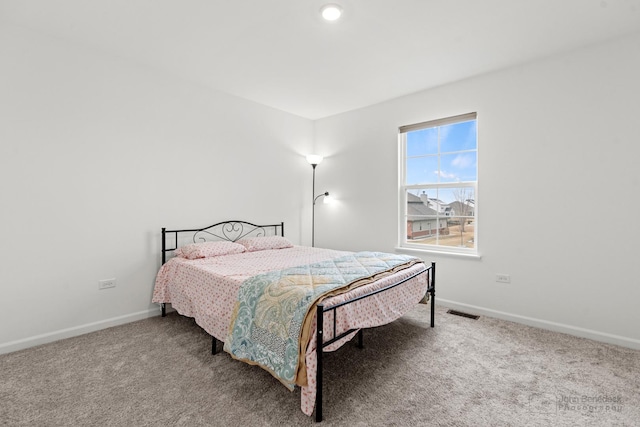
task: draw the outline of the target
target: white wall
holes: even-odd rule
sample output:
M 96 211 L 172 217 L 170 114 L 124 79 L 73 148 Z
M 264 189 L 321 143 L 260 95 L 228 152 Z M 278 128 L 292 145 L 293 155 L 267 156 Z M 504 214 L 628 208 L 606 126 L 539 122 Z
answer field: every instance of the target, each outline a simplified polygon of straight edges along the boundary
M 640 348 L 639 282 L 635 269 L 640 230 L 634 213 L 640 210 L 636 161 L 640 153 L 636 131 L 640 108 L 640 59 L 640 35 L 431 90 L 315 122 L 202 88 L 115 57 L 5 24 L 0 27 L 0 256 L 0 353 L 158 313 L 149 301 L 159 261 L 159 227 L 198 226 L 229 218 L 269 222 L 285 220 L 287 236 L 297 243 L 308 244 L 310 168 L 302 156 L 313 150 L 327 157 L 317 170 L 316 194 L 329 189 L 338 202 L 316 206 L 316 245 L 350 250 L 371 249 L 394 251 L 397 239 L 397 126 L 474 111 L 479 113 L 479 260 L 428 254 L 422 256 L 438 263 L 438 298 L 451 306 Z M 119 281 L 116 289 L 97 291 L 97 281 L 115 277 Z M 495 273 L 511 274 L 512 284 L 496 284 Z
M 335 194 L 340 203 L 316 209 L 316 245 L 352 250 L 371 249 L 393 251 L 397 242 L 397 145 L 398 126 L 477 111 L 479 140 L 478 241 L 481 260 L 422 253 L 423 259 L 438 262 L 438 298 L 451 306 L 619 344 L 640 348 L 640 281 L 637 268 L 640 239 L 638 160 L 640 156 L 638 121 L 640 114 L 640 34 L 541 61 L 455 83 L 316 122 L 316 151 L 328 157 L 318 168 L 318 186 Z M 495 273 L 511 274 L 512 284 L 495 283 Z
M 309 235 L 308 204 L 311 170 L 303 156 L 312 150 L 313 127 L 311 121 L 193 85 L 118 58 L 5 24 L 0 27 L 0 256 L 0 353 L 158 313 L 150 302 L 155 275 L 160 263 L 160 227 L 200 227 L 225 219 L 241 219 L 265 223 L 285 221 L 286 235 L 295 243 L 309 243 L 300 237 Z M 98 279 L 117 278 L 116 289 L 98 291 Z

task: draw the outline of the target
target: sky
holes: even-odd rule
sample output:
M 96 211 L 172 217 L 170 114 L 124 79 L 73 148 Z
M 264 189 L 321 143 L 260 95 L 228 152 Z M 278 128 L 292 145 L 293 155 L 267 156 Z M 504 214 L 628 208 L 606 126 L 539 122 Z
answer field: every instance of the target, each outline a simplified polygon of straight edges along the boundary
M 466 182 L 477 182 L 477 131 L 476 120 L 468 121 L 413 131 L 406 133 L 406 153 L 407 157 L 406 172 L 406 185 Z M 462 189 L 425 189 L 429 198 L 437 198 L 446 203 L 454 202 L 459 196 Z M 472 188 L 467 188 L 466 194 L 470 194 L 469 198 L 475 199 Z M 423 193 L 421 189 L 411 190 L 415 195 Z

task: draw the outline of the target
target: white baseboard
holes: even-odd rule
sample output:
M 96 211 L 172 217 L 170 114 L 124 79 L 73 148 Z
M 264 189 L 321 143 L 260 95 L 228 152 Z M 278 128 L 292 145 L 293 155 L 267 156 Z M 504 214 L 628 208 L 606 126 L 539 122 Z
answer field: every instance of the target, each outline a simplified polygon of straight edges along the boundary
M 143 319 L 160 315 L 160 308 L 153 308 L 147 310 L 116 317 L 100 321 L 69 328 L 14 341 L 3 344 L 0 344 L 0 354 L 8 353 L 63 339 L 81 335 L 103 329 Z
M 640 340 L 578 327 L 528 317 L 494 310 L 453 301 L 445 300 L 436 298 L 436 305 L 467 312 L 478 315 L 483 315 L 543 329 L 567 334 L 610 344 L 613 344 L 633 349 L 640 350 Z
M 436 298 L 436 305 L 468 312 L 472 314 L 483 315 L 539 328 L 567 334 L 634 349 L 640 350 L 640 340 L 567 325 L 528 317 L 494 310 L 472 305 Z M 74 327 L 48 333 L 6 343 L 0 345 L 0 354 L 8 353 L 63 339 L 81 335 L 103 329 L 143 319 L 160 315 L 160 308 L 153 308 L 147 310 Z M 174 311 L 167 306 L 167 312 Z

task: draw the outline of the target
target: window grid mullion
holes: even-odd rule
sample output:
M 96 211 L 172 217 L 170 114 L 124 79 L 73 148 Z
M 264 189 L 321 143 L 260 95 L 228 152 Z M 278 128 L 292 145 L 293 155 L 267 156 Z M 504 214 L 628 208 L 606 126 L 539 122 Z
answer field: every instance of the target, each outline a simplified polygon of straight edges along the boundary
M 443 182 L 443 161 L 442 157 L 443 131 L 442 126 L 476 120 L 476 113 L 470 113 L 472 120 L 467 119 L 459 122 L 451 120 L 457 118 L 442 119 L 443 123 L 434 126 L 436 131 L 436 153 L 408 156 L 408 133 L 428 128 L 428 126 L 412 129 L 400 129 L 400 134 L 402 163 L 401 168 L 402 173 L 400 189 L 402 202 L 403 224 L 401 231 L 409 229 L 417 225 L 423 230 L 423 221 L 427 221 L 431 218 L 433 222 L 431 226 L 426 222 L 426 227 L 435 227 L 435 234 L 426 234 L 435 237 L 435 242 L 429 243 L 417 241 L 424 238 L 419 237 L 414 241 L 415 237 L 403 236 L 401 241 L 409 247 L 437 247 L 437 250 L 450 250 L 466 252 L 477 249 L 476 243 L 477 233 L 476 223 L 477 175 L 475 181 L 451 182 Z M 409 169 L 409 159 L 427 158 L 436 156 L 437 179 L 429 183 L 407 184 L 407 178 L 412 173 Z M 435 215 L 409 215 L 409 194 L 420 195 L 418 191 L 412 193 L 412 190 L 424 190 L 432 194 L 435 189 L 435 200 L 429 197 L 423 202 Z M 445 154 L 452 155 L 470 153 L 477 153 L 477 138 L 475 144 L 475 149 L 449 151 Z M 466 230 L 467 224 L 473 227 L 471 241 L 472 246 L 465 246 L 469 238 Z M 450 234 L 453 230 L 453 236 L 460 235 L 460 245 L 452 244 Z M 471 189 L 470 194 L 463 190 L 459 192 L 453 190 L 451 192 L 443 191 L 448 189 L 467 189 Z M 455 212 L 465 212 L 465 215 L 455 215 Z M 450 201 L 454 194 L 454 202 Z

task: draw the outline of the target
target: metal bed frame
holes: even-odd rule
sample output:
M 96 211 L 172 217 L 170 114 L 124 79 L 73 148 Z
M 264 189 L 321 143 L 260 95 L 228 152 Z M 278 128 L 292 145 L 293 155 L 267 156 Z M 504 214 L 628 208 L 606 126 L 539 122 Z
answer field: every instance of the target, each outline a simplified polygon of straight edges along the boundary
M 435 262 L 431 262 L 431 266 L 400 281 L 369 293 L 358 296 L 326 308 L 322 302 L 316 303 L 316 350 L 317 360 L 316 383 L 315 416 L 316 423 L 322 421 L 323 358 L 324 348 L 357 331 L 358 340 L 357 344 L 359 348 L 363 348 L 363 329 L 351 329 L 336 336 L 337 322 L 337 309 L 341 307 L 386 291 L 396 287 L 422 274 L 428 274 L 428 287 L 426 293 L 430 300 L 430 327 L 435 327 L 435 277 L 436 269 Z M 194 229 L 168 230 L 162 227 L 162 265 L 167 261 L 166 253 L 175 251 L 180 245 L 179 235 L 193 233 L 190 239 L 192 243 L 220 240 L 235 242 L 243 238 L 276 235 L 284 236 L 284 221 L 278 224 L 260 225 L 238 220 L 220 222 L 204 228 Z M 324 342 L 324 314 L 333 311 L 333 338 Z M 217 354 L 218 340 L 212 336 L 212 354 Z M 167 247 L 167 238 L 173 234 L 173 247 Z M 166 303 L 161 303 L 162 317 L 166 317 Z

